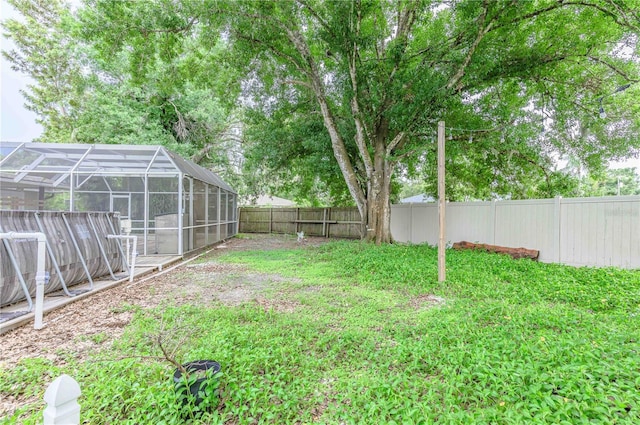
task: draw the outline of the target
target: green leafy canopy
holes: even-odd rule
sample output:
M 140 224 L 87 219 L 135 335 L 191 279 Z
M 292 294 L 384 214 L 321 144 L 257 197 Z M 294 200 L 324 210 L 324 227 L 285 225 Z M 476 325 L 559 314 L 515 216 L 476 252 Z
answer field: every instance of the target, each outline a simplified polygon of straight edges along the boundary
M 316 91 L 312 75 L 314 64 L 333 119 L 339 129 L 363 191 L 372 178 L 365 173 L 365 156 L 374 155 L 379 138 L 387 149 L 397 135 L 405 135 L 402 143 L 383 153 L 391 163 L 410 175 L 421 173 L 429 183 L 428 192 L 435 194 L 435 123 L 443 118 L 450 129 L 447 156 L 450 197 L 489 198 L 496 195 L 517 197 L 552 196 L 572 186 L 566 175 L 553 171 L 558 157 L 569 155 L 592 167 L 603 161 L 638 153 L 638 116 L 630 106 L 638 88 L 637 50 L 638 4 L 606 1 L 589 3 L 564 1 L 500 2 L 461 1 L 451 2 L 330 2 L 297 1 L 262 4 L 242 3 L 231 28 L 237 46 L 261 79 L 252 77 L 256 108 L 264 113 L 255 142 L 261 152 L 268 149 L 283 160 L 271 163 L 274 170 L 283 166 L 282 161 L 295 162 L 299 156 L 292 155 L 287 144 L 264 135 L 284 126 L 275 109 L 286 112 L 287 128 L 297 125 L 304 129 L 313 113 L 320 117 L 322 107 L 307 94 Z M 357 125 L 364 127 L 365 150 L 356 148 Z M 602 121 L 597 114 L 601 103 L 607 108 L 608 118 Z M 629 90 L 612 95 L 618 87 L 631 83 Z M 308 56 L 295 44 L 308 45 Z
M 60 142 L 127 144 L 161 144 L 204 165 L 214 167 L 230 181 L 237 178 L 237 141 L 234 130 L 237 125 L 233 95 L 229 97 L 232 73 L 221 59 L 225 55 L 224 41 L 196 28 L 194 9 L 185 4 L 179 7 L 173 2 L 133 2 L 87 1 L 73 9 L 65 1 L 33 0 L 22 1 L 10 0 L 23 18 L 2 22 L 6 33 L 16 44 L 16 49 L 4 53 L 15 69 L 29 75 L 34 81 L 25 94 L 26 106 L 37 113 L 44 130 L 41 141 Z
M 242 108 L 243 128 L 242 156 L 218 154 L 218 163 L 244 166 L 245 181 L 256 191 L 270 187 L 314 203 L 354 203 L 377 241 L 390 241 L 389 208 L 395 181 L 401 177 L 419 177 L 432 195 L 435 184 L 435 130 L 438 120 L 446 121 L 448 190 L 450 199 L 551 196 L 573 190 L 576 181 L 555 168 L 559 157 L 573 160 L 595 170 L 605 161 L 640 153 L 638 99 L 638 44 L 640 5 L 637 0 L 433 1 L 332 1 L 298 0 L 267 1 L 159 0 L 139 2 L 88 0 L 73 14 L 60 3 L 29 0 L 15 3 L 23 15 L 32 17 L 28 27 L 5 21 L 5 30 L 18 44 L 18 52 L 8 53 L 15 66 L 37 78 L 26 102 L 39 114 L 51 139 L 142 142 L 157 139 L 197 158 L 206 158 L 214 145 L 228 153 L 241 147 L 216 142 L 229 133 L 231 111 Z M 62 70 L 54 77 L 51 67 Z

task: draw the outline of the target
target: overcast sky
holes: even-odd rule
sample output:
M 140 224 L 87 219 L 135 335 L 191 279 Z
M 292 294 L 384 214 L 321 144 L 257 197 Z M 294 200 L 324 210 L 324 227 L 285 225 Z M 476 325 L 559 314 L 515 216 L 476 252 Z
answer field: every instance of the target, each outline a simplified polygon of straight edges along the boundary
M 28 77 L 11 69 L 9 64 L 3 57 L 0 59 L 1 75 L 0 85 L 1 101 L 0 116 L 1 114 L 0 141 L 6 141 L 29 142 L 41 135 L 42 127 L 36 123 L 36 115 L 24 107 L 24 99 L 20 91 L 25 90 L 30 81 Z M 18 13 L 4 0 L 0 0 L 0 20 L 19 17 Z M 620 163 L 612 163 L 611 168 L 632 167 L 640 167 L 640 159 L 633 159 Z M 4 37 L 0 37 L 0 49 L 9 50 L 13 48 L 13 43 Z
M 0 83 L 1 103 L 0 116 L 1 114 L 0 141 L 9 141 L 28 142 L 39 136 L 42 132 L 42 127 L 35 122 L 36 118 L 35 114 L 25 109 L 24 104 L 24 99 L 20 91 L 25 89 L 30 80 L 22 74 L 11 70 L 9 63 L 2 56 L 0 60 L 1 76 Z M 0 19 L 3 21 L 10 18 L 14 18 L 18 17 L 17 12 L 4 0 L 0 0 Z M 3 50 L 10 50 L 14 47 L 13 43 L 4 37 L 0 37 L 0 48 Z

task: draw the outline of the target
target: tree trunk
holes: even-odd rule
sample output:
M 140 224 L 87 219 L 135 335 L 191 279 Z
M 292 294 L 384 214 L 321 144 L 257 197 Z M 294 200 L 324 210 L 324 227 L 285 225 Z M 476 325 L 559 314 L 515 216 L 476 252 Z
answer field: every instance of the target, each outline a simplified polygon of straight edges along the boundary
M 374 166 L 369 177 L 369 182 L 366 202 L 367 208 L 367 220 L 366 225 L 367 230 L 366 239 L 377 244 L 388 243 L 392 242 L 390 226 L 390 185 L 393 168 L 386 156 L 384 139 L 386 136 L 386 125 L 378 131 L 376 138 L 374 156 Z
M 311 87 L 319 104 L 325 126 L 330 136 L 333 152 L 349 190 L 361 215 L 365 232 L 364 238 L 379 244 L 392 242 L 390 227 L 390 185 L 393 168 L 388 159 L 386 143 L 389 131 L 389 123 L 385 118 L 381 118 L 376 127 L 372 142 L 374 149 L 373 168 L 368 160 L 368 152 L 364 142 L 364 128 L 360 126 L 358 115 L 357 98 L 352 104 L 360 139 L 357 140 L 360 155 L 366 165 L 367 187 L 366 193 L 360 185 L 344 141 L 335 120 L 325 94 L 325 86 L 317 65 L 305 40 L 299 32 L 290 29 L 287 33 L 290 40 L 304 59 L 308 67 L 306 71 L 311 83 Z
M 377 244 L 388 243 L 392 242 L 392 238 L 390 228 L 390 185 L 383 182 L 391 177 L 387 174 L 378 180 L 371 183 L 372 190 L 367 199 L 367 228 L 366 240 L 373 241 Z

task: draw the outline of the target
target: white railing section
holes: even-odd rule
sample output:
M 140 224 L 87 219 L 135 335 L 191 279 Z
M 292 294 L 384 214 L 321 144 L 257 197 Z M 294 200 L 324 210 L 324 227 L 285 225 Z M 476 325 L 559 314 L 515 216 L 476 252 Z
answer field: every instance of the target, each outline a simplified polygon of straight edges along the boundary
M 44 286 L 46 283 L 47 277 L 45 268 L 46 250 L 46 234 L 39 232 L 27 233 L 9 232 L 7 233 L 0 233 L 0 239 L 16 240 L 19 239 L 36 239 L 38 243 L 38 248 L 35 279 L 36 283 L 35 317 L 34 322 L 34 329 L 43 329 L 43 316 L 44 292 Z
M 107 239 L 119 239 L 127 241 L 126 248 L 126 260 L 128 263 L 130 273 L 129 278 L 129 282 L 133 282 L 134 275 L 136 256 L 138 255 L 137 250 L 137 235 L 107 235 Z M 129 240 L 133 240 L 133 247 L 131 251 L 130 249 Z

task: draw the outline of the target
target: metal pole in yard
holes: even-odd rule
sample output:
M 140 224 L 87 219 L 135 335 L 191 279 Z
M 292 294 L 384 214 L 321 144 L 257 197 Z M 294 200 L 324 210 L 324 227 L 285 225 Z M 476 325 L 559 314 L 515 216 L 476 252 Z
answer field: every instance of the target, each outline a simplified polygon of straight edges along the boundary
M 438 281 L 442 282 L 446 280 L 445 235 L 445 164 L 445 122 L 441 120 L 438 124 L 438 158 L 437 162 L 438 166 L 438 202 L 439 224 L 438 260 Z

